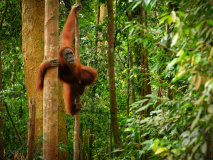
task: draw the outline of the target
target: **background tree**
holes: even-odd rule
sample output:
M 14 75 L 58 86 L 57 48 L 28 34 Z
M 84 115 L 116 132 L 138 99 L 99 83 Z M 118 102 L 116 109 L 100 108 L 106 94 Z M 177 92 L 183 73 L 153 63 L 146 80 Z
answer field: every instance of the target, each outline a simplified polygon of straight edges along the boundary
M 116 90 L 115 86 L 115 82 L 114 65 L 114 27 L 113 8 L 113 4 L 111 0 L 108 0 L 107 2 L 108 16 L 108 31 L 107 29 L 108 37 L 108 71 L 109 77 L 110 103 L 111 122 L 111 126 L 113 134 L 115 146 L 116 149 L 122 149 L 122 143 L 120 135 L 119 126 L 117 116 L 117 107 L 116 98 L 116 94 L 115 90 Z M 118 150 L 117 155 L 119 155 L 123 152 L 119 151 Z
M 25 78 L 28 98 L 31 97 L 35 97 L 36 101 L 36 113 L 35 134 L 35 142 L 38 143 L 39 139 L 42 135 L 43 131 L 43 99 L 42 92 L 38 92 L 37 93 L 35 83 L 36 85 L 36 78 L 39 64 L 43 61 L 44 56 L 44 5 L 45 5 L 44 1 L 27 1 L 23 0 L 22 3 L 22 50 L 23 54 Z M 38 150 L 38 145 L 37 148 Z

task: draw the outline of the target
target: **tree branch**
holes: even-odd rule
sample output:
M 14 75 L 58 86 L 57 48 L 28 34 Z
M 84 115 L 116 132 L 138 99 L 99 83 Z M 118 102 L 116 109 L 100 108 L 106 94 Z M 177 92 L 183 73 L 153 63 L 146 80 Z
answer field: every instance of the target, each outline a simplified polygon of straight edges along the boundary
M 11 116 L 6 102 L 4 102 L 5 107 L 9 118 L 10 118 L 13 128 L 14 128 L 20 143 L 22 145 L 21 137 L 18 132 L 13 121 Z

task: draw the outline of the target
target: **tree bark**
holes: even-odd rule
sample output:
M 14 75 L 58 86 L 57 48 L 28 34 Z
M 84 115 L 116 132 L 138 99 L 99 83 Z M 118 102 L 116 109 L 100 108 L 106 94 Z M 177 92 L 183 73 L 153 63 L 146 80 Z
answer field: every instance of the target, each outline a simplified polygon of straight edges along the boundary
M 127 63 L 129 63 L 130 74 L 131 78 L 130 76 L 131 88 L 132 98 L 132 102 L 133 104 L 136 100 L 135 89 L 134 79 L 133 72 L 133 55 L 132 57 L 133 46 L 129 44 L 128 49 L 128 58 L 129 58 Z M 132 21 L 132 14 L 130 10 L 128 10 L 127 15 L 128 20 L 129 22 Z
M 144 60 L 145 74 L 145 95 L 151 94 L 151 87 L 149 75 L 148 59 L 148 49 L 146 48 L 145 51 Z M 147 11 L 145 11 L 145 18 L 146 20 L 145 25 L 147 29 L 148 27 L 148 20 Z M 144 46 L 146 47 L 147 47 L 148 46 Z
M 131 79 L 130 77 L 131 82 L 131 86 L 132 100 L 133 104 L 136 100 L 135 89 L 134 79 L 133 72 L 133 61 L 132 50 L 132 46 L 130 46 L 129 49 L 129 54 L 130 68 L 131 72 L 130 70 Z
M 58 116 L 58 121 L 59 125 L 58 123 L 59 130 L 58 128 L 59 132 L 58 130 L 59 133 L 58 138 L 59 142 L 66 145 L 67 146 L 68 146 L 68 140 L 66 127 L 65 112 L 64 105 L 65 107 L 63 96 L 63 85 L 59 80 L 58 95 L 58 113 L 59 111 Z M 69 159 L 68 148 L 69 147 L 67 147 L 63 149 L 67 149 L 65 150 L 67 151 L 59 150 L 58 158 L 59 160 L 64 159 L 62 160 L 67 160 Z
M 2 99 L 0 96 L 0 159 L 3 160 L 4 158 L 4 153 L 3 138 L 3 116 L 2 118 L 3 114 Z M 1 54 L 1 39 L 0 41 L 0 93 L 2 90 L 2 69 Z
M 97 12 L 96 23 L 96 27 L 95 40 L 95 49 L 97 55 L 98 49 L 98 27 L 100 20 L 100 5 L 98 5 L 97 8 Z M 99 1 L 97 0 L 96 0 L 97 2 Z
M 75 119 L 74 136 L 74 145 L 73 149 L 74 149 L 73 159 L 75 160 L 79 160 L 79 140 L 80 124 L 80 111 L 78 111 L 75 115 Z M 78 59 L 80 59 L 80 32 L 79 15 L 79 10 L 76 11 L 75 28 L 75 54 Z M 76 104 L 80 103 L 80 95 L 76 100 Z M 79 4 L 80 2 L 80 0 L 76 0 L 76 4 Z
M 115 83 L 114 64 L 114 28 L 113 9 L 113 5 L 112 0 L 107 0 L 108 18 L 108 66 L 109 82 L 110 100 L 110 107 L 111 119 L 111 123 L 114 139 L 115 148 L 121 150 L 122 148 L 122 143 L 120 135 L 118 120 L 117 115 L 117 111 L 116 92 Z M 117 152 L 116 155 L 118 156 L 123 152 L 119 151 L 121 152 Z
M 130 68 L 129 61 L 130 57 L 129 44 L 128 44 L 127 59 L 127 78 L 128 76 L 127 83 L 127 103 L 126 101 L 127 109 L 127 117 L 129 117 L 129 110 L 130 108 L 129 107 L 130 93 L 129 94 L 130 90 L 129 92 L 130 88 L 130 77 L 129 79 L 130 73 Z
M 36 89 L 36 78 L 39 65 L 43 60 L 44 56 L 44 4 L 45 6 L 44 0 L 36 1 L 38 0 L 22 0 L 22 48 L 24 64 L 25 77 L 27 92 L 28 100 L 30 96 L 31 97 L 35 97 L 36 101 L 36 110 L 35 133 L 35 142 L 38 142 L 40 137 L 42 136 L 43 126 L 43 96 L 42 92 L 37 92 Z M 41 146 L 36 146 L 36 148 L 40 147 Z
M 34 149 L 35 137 L 35 119 L 36 111 L 35 98 L 31 98 L 30 96 L 29 101 L 29 117 L 28 132 L 28 136 L 27 151 L 27 160 L 33 160 Z
M 89 149 L 88 154 L 88 158 L 86 159 L 91 160 L 92 160 L 92 146 L 94 135 L 95 134 L 89 134 L 88 139 L 88 151 Z
M 46 73 L 44 78 L 43 101 L 43 159 L 46 160 L 53 160 L 58 159 L 58 94 L 54 94 L 59 92 L 58 91 L 58 67 L 53 67 L 55 68 L 48 69 Z M 57 58 L 58 44 L 58 24 L 59 14 L 59 1 L 57 0 L 45 0 L 45 20 L 44 24 L 45 28 L 45 54 L 44 52 L 45 58 L 43 59 L 49 60 Z
M 105 41 L 103 39 L 103 35 L 106 30 L 104 26 L 102 29 L 101 37 L 100 35 L 99 40 L 101 41 L 98 41 L 98 45 L 97 52 L 105 53 L 106 52 L 105 47 Z M 100 8 L 99 15 L 100 13 L 99 17 L 100 15 L 99 20 L 99 24 L 102 24 L 103 23 L 105 18 L 107 14 L 107 10 L 106 3 L 102 3 L 99 8 Z

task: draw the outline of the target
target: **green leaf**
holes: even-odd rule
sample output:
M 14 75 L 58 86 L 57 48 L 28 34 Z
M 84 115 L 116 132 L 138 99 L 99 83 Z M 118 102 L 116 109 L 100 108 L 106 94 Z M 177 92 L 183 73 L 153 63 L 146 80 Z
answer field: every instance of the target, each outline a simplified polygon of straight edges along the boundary
M 188 131 L 183 132 L 180 136 L 181 137 L 183 137 L 184 138 L 189 136 L 190 134 L 190 132 Z
M 177 54 L 177 56 L 181 57 L 184 53 L 184 50 L 182 48 Z
M 180 11 L 176 11 L 177 14 L 181 17 L 185 17 L 185 14 L 184 13 Z
M 200 108 L 196 117 L 192 123 L 190 129 L 191 130 L 194 128 L 198 121 L 202 112 L 202 108 Z
M 171 46 L 175 45 L 179 36 L 179 35 L 180 34 L 176 33 L 173 38 L 172 41 L 172 42 Z
M 145 7 L 146 6 L 148 6 L 150 2 L 150 0 L 144 0 Z
M 195 153 L 198 148 L 201 144 L 201 142 L 200 142 L 196 145 L 195 146 L 192 150 L 192 153 Z
M 169 68 L 170 70 L 172 66 L 173 67 L 177 62 L 178 64 L 179 60 L 178 58 L 174 58 L 167 66 L 167 71 Z
M 134 131 L 134 128 L 130 127 L 129 127 L 125 129 L 125 132 Z
M 155 139 L 154 142 L 154 144 L 152 148 L 153 148 L 153 152 L 155 152 L 157 148 L 159 143 L 159 139 Z
M 145 48 L 148 43 L 149 39 L 149 38 L 147 38 L 143 40 L 143 45 Z
M 195 26 L 195 29 L 198 31 L 203 23 L 203 21 L 199 23 Z
M 142 3 L 140 2 L 142 1 L 137 1 L 139 2 L 136 2 L 134 6 L 132 7 L 132 11 L 133 10 Z
M 172 11 L 170 15 L 171 16 L 171 20 L 174 24 L 176 21 L 176 15 L 175 11 Z
M 213 105 L 210 105 L 208 108 L 208 112 L 212 114 L 213 114 Z
M 213 26 L 213 20 L 206 20 L 206 22 L 212 26 Z
M 148 104 L 144 106 L 137 110 L 136 111 L 135 113 L 137 113 L 146 109 L 150 106 L 154 104 L 152 103 L 148 103 Z
M 161 148 L 157 149 L 155 153 L 155 154 L 159 154 L 168 150 L 164 147 Z
M 205 154 L 206 154 L 207 148 L 207 142 L 205 141 L 202 146 L 201 149 L 202 153 Z
M 168 19 L 170 16 L 171 15 L 166 15 L 168 16 L 165 16 L 159 19 L 159 24 L 160 26 L 163 22 L 164 24 L 164 21 Z
M 183 141 L 182 145 L 185 146 L 187 146 L 189 144 L 190 140 L 190 138 L 185 138 Z

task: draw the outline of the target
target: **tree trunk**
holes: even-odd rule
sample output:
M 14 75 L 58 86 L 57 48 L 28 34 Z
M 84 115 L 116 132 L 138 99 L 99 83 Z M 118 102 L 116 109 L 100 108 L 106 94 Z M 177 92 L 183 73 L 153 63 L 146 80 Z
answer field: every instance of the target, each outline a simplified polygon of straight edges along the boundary
M 0 96 L 0 159 L 3 160 L 4 158 L 4 154 L 3 139 L 3 117 L 2 119 L 3 112 L 2 99 Z M 0 93 L 2 90 L 2 69 L 1 54 L 1 38 L 0 40 Z
M 122 143 L 120 135 L 118 120 L 117 116 L 117 112 L 116 93 L 115 83 L 114 64 L 114 28 L 113 9 L 113 5 L 112 0 L 107 0 L 108 18 L 108 58 L 108 66 L 109 82 L 110 100 L 110 107 L 111 119 L 111 123 L 114 139 L 115 148 L 118 149 L 122 149 Z M 118 156 L 123 152 L 117 152 L 116 155 Z
M 74 145 L 73 149 L 74 149 L 73 159 L 75 160 L 79 160 L 79 140 L 80 124 L 80 111 L 78 111 L 75 115 L 75 119 L 74 136 Z M 80 33 L 79 16 L 79 10 L 76 11 L 75 28 L 75 54 L 78 59 L 80 59 Z M 80 104 L 80 95 L 76 100 L 77 105 L 79 102 Z M 80 0 L 76 0 L 76 4 L 79 4 L 80 2 Z
M 128 64 L 129 63 L 130 74 L 131 78 L 130 76 L 131 88 L 132 98 L 132 102 L 133 104 L 136 100 L 135 89 L 134 79 L 133 72 L 133 55 L 132 57 L 133 46 L 129 44 L 128 49 L 128 56 L 129 60 Z M 132 14 L 130 10 L 127 12 L 128 21 L 130 21 L 128 22 L 132 21 Z
M 129 79 L 130 73 L 130 68 L 129 61 L 130 57 L 129 44 L 128 44 L 127 59 L 127 78 L 128 76 L 127 83 L 127 103 L 126 101 L 127 109 L 127 119 L 129 116 L 129 108 L 130 110 L 129 106 L 130 92 L 129 94 L 130 86 L 130 77 Z
M 103 41 L 103 33 L 106 31 L 104 26 L 102 29 L 101 37 L 100 35 L 99 40 L 100 40 L 102 41 L 98 41 L 98 45 L 97 52 L 105 53 L 106 52 L 105 47 L 105 41 Z M 102 24 L 103 23 L 105 18 L 107 14 L 107 10 L 106 3 L 102 3 L 100 6 L 100 11 L 99 11 L 100 13 L 99 24 Z
M 148 60 L 148 49 L 146 48 L 145 51 L 144 60 L 145 74 L 145 95 L 151 94 L 151 86 L 149 77 L 149 73 Z M 145 18 L 146 20 L 145 25 L 147 29 L 148 27 L 148 20 L 147 11 L 145 11 Z M 144 46 L 146 47 L 147 47 L 148 46 Z
M 88 158 L 86 159 L 91 160 L 92 160 L 92 146 L 94 135 L 95 134 L 89 134 L 88 139 L 88 151 L 89 149 L 88 154 Z
M 29 117 L 28 132 L 28 136 L 27 151 L 27 160 L 33 160 L 34 149 L 35 137 L 35 119 L 36 111 L 35 98 L 31 98 L 30 96 L 29 101 Z
M 132 46 L 130 46 L 129 49 L 129 54 L 130 68 L 131 72 L 130 70 L 131 79 L 130 77 L 131 83 L 131 88 L 132 98 L 132 102 L 133 104 L 136 100 L 135 89 L 134 79 L 133 72 L 133 61 L 132 50 Z
M 141 88 L 141 92 L 140 95 L 142 99 L 145 95 L 144 90 L 145 85 L 144 87 L 144 77 L 145 79 L 144 72 L 145 74 L 144 69 L 144 47 L 142 42 L 141 44 L 141 78 L 143 79 L 143 83 Z M 144 18 L 143 14 L 144 10 L 142 4 L 140 10 L 141 14 L 140 12 L 141 25 L 143 25 L 143 16 Z M 144 33 L 142 31 L 141 36 L 142 38 Z M 142 116 L 142 111 L 140 113 Z
M 53 67 L 55 68 L 48 69 L 46 73 L 44 78 L 43 101 L 43 155 L 43 159 L 46 160 L 53 160 L 58 159 L 58 93 L 58 79 L 58 67 Z M 45 3 L 45 19 L 44 23 L 45 29 L 45 50 L 44 56 L 45 54 L 45 59 L 49 60 L 57 58 L 58 46 L 58 31 L 59 5 L 59 1 L 57 0 L 46 0 Z
M 30 98 L 28 97 L 35 97 L 36 101 L 36 110 L 35 133 L 35 142 L 38 142 L 40 136 L 41 137 L 42 136 L 43 126 L 43 101 L 42 96 L 43 98 L 42 92 L 37 92 L 36 89 L 36 78 L 39 64 L 43 61 L 44 55 L 43 57 L 44 47 L 44 0 L 39 1 L 35 0 L 22 0 L 22 48 L 24 64 L 25 77 L 28 99 Z M 36 146 L 37 149 L 40 146 Z
M 68 146 L 68 140 L 66 126 L 65 116 L 65 112 L 64 105 L 65 107 L 63 96 L 63 85 L 59 80 L 58 95 L 58 112 L 59 112 L 58 117 L 58 121 L 59 125 L 58 123 L 59 130 L 58 128 L 59 132 L 58 130 L 59 133 L 58 138 L 59 142 L 66 145 L 67 146 Z M 64 159 L 62 160 L 67 160 L 69 159 L 68 148 L 69 147 L 67 147 L 63 149 L 67 149 L 65 150 L 67 151 L 59 150 L 58 158 L 59 160 Z
M 110 135 L 109 139 L 110 137 L 109 142 L 109 150 L 110 154 L 109 155 L 109 159 L 112 159 L 112 144 L 113 146 L 112 139 L 113 135 L 112 134 L 112 130 L 111 121 L 110 124 Z
M 96 27 L 95 40 L 95 49 L 97 55 L 98 49 L 98 27 L 100 20 L 100 5 L 98 5 L 97 8 L 97 12 L 96 23 Z M 98 0 L 97 1 L 98 3 Z

